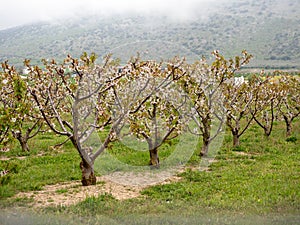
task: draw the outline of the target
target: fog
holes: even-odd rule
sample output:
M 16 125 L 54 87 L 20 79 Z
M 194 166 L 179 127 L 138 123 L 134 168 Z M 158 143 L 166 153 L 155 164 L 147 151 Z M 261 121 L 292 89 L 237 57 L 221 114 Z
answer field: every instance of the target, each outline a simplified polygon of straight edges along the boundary
M 0 10 L 0 30 L 12 27 L 40 21 L 53 21 L 62 20 L 66 18 L 84 16 L 84 15 L 95 14 L 105 16 L 128 13 L 147 14 L 161 14 L 176 20 L 187 20 L 193 18 L 194 15 L 200 13 L 204 15 L 209 8 L 213 8 L 217 5 L 227 0 L 162 0 L 84 0 L 16 0 L 10 0 L 2 3 Z

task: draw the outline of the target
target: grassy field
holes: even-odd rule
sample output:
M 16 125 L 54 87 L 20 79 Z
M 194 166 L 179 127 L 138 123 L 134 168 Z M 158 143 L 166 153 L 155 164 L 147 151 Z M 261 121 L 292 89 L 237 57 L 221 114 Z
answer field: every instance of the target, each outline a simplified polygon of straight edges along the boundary
M 79 163 L 80 159 L 70 143 L 65 144 L 62 148 L 56 150 L 48 146 L 63 142 L 63 138 L 49 134 L 40 136 L 29 144 L 32 149 L 31 153 L 21 153 L 17 144 L 8 153 L 1 153 L 2 159 L 6 156 L 9 160 L 0 160 L 0 170 L 8 169 L 10 173 L 0 178 L 0 207 L 3 213 L 0 214 L 0 224 L 256 224 L 300 224 L 300 123 L 298 119 L 294 124 L 293 138 L 285 139 L 285 127 L 283 122 L 276 122 L 271 138 L 265 138 L 261 129 L 253 124 L 241 139 L 241 146 L 235 149 L 231 147 L 232 138 L 229 132 L 225 133 L 225 138 L 214 163 L 210 164 L 208 171 L 198 171 L 200 160 L 195 152 L 188 163 L 184 172 L 179 174 L 182 179 L 177 182 L 152 186 L 144 189 L 140 197 L 120 201 L 114 198 L 110 193 L 102 194 L 97 197 L 89 197 L 77 204 L 72 206 L 50 207 L 39 209 L 28 209 L 28 205 L 34 201 L 30 198 L 13 198 L 17 193 L 23 191 L 35 193 L 43 189 L 44 185 L 80 179 Z M 118 143 L 110 147 L 109 151 L 124 162 L 137 165 L 148 164 L 148 152 L 135 152 Z M 173 150 L 176 142 L 165 145 L 161 151 L 161 158 L 168 157 Z M 61 189 L 62 194 L 68 191 Z

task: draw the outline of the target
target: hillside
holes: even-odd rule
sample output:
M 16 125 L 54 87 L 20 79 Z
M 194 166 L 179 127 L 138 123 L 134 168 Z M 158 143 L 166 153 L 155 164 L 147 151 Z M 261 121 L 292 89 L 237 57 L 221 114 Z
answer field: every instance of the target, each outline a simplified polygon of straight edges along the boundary
M 83 51 L 95 52 L 100 56 L 111 52 L 117 57 L 127 60 L 138 51 L 148 58 L 167 58 L 176 55 L 187 56 L 191 61 L 203 55 L 208 57 L 213 50 L 218 49 L 227 57 L 239 54 L 243 48 L 255 56 L 249 67 L 287 67 L 300 68 L 300 0 L 262 0 L 258 1 L 250 0 L 233 0 L 206 8 L 198 8 L 195 16 L 188 20 L 176 20 L 165 15 L 153 14 L 141 15 L 137 14 L 131 15 L 116 15 L 109 17 L 103 17 L 95 15 L 76 18 L 48 23 L 40 23 L 17 27 L 0 31 L 0 61 L 6 60 L 21 67 L 24 58 L 31 58 L 34 63 L 43 58 L 51 58 L 62 59 L 68 54 L 78 57 Z

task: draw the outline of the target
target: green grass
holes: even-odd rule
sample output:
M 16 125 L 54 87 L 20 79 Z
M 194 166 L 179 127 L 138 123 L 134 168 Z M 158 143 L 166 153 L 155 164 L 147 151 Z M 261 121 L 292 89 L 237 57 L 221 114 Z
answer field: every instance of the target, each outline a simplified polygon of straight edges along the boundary
M 231 147 L 231 138 L 229 133 L 225 136 L 223 145 L 217 156 L 218 161 L 210 165 L 210 172 L 204 172 L 188 170 L 181 174 L 183 180 L 180 182 L 154 186 L 143 191 L 143 198 L 137 199 L 133 199 L 120 202 L 112 198 L 102 201 L 103 197 L 88 199 L 84 202 L 68 209 L 67 212 L 84 215 L 125 216 L 129 214 L 136 214 L 140 215 L 149 214 L 153 214 L 159 217 L 164 214 L 172 215 L 183 214 L 192 218 L 202 211 L 211 213 L 216 216 L 220 212 L 237 214 L 262 215 L 280 215 L 299 214 L 300 210 L 300 187 L 299 183 L 300 177 L 300 173 L 299 162 L 300 158 L 299 137 L 300 133 L 299 126 L 294 126 L 294 136 L 297 138 L 295 142 L 286 141 L 283 123 L 276 123 L 274 129 L 274 131 L 270 138 L 265 138 L 261 129 L 254 125 L 241 138 L 241 146 L 238 150 Z M 188 164 L 195 165 L 198 161 L 195 153 Z M 241 150 L 246 154 L 238 154 Z
M 11 159 L 0 162 L 0 170 L 8 170 L 9 174 L 0 178 L 0 200 L 4 200 L 15 195 L 16 194 L 21 191 L 35 191 L 42 190 L 45 185 L 66 181 L 80 179 L 81 174 L 79 167 L 80 157 L 70 143 L 67 143 L 62 147 L 58 149 L 54 149 L 50 146 L 63 142 L 64 138 L 51 134 L 47 134 L 43 135 L 39 135 L 36 139 L 30 141 L 29 145 L 31 150 L 30 152 L 22 152 L 17 142 L 11 146 L 15 147 L 10 151 L 2 154 L 2 155 Z M 19 158 L 20 156 L 24 157 Z
M 29 146 L 30 152 L 23 152 L 19 143 L 19 142 L 15 141 L 11 143 L 8 147 L 11 150 L 5 153 L 0 153 L 0 156 L 13 157 L 26 156 L 47 155 L 52 155 L 57 153 L 61 151 L 61 149 L 63 148 L 64 151 L 68 151 L 68 152 L 72 151 L 73 146 L 72 146 L 71 142 L 67 142 L 62 148 L 55 148 L 53 147 L 57 144 L 63 143 L 66 139 L 66 137 L 55 135 L 51 133 L 45 132 L 32 139 L 29 140 Z
M 68 190 L 66 189 L 60 189 L 56 191 L 56 193 L 63 194 L 68 192 Z
M 0 199 L 13 196 L 20 191 L 29 191 L 42 190 L 45 185 L 49 184 L 53 184 L 64 181 L 69 180 L 76 180 L 80 179 L 80 172 L 78 164 L 79 160 L 78 156 L 71 153 L 63 153 L 55 156 L 47 156 L 30 158 L 22 159 L 23 160 L 16 159 L 12 159 L 8 161 L 2 162 L 1 161 L 0 168 L 7 167 L 10 173 L 0 179 L 1 184 L 0 189 Z
M 142 196 L 134 199 L 119 201 L 109 194 L 100 195 L 96 197 L 90 197 L 74 206 L 53 208 L 45 208 L 42 215 L 55 215 L 55 219 L 59 220 L 66 215 L 70 224 L 86 224 L 192 224 L 296 224 L 300 221 L 300 166 L 300 120 L 294 122 L 293 138 L 287 139 L 285 135 L 285 127 L 283 122 L 275 123 L 273 132 L 269 138 L 264 137 L 262 129 L 253 124 L 241 138 L 241 147 L 232 149 L 232 139 L 230 133 L 226 133 L 223 143 L 216 157 L 217 161 L 211 164 L 208 172 L 196 170 L 200 161 L 195 151 L 187 165 L 196 169 L 187 169 L 180 175 L 183 179 L 179 182 L 153 186 L 142 191 Z M 54 153 L 50 150 L 46 151 L 44 156 L 37 156 L 36 153 L 21 160 L 14 158 L 8 161 L 0 161 L 0 170 L 7 166 L 12 173 L 1 178 L 0 195 L 0 206 L 5 207 L 8 211 L 10 206 L 26 206 L 32 199 L 13 199 L 9 198 L 20 191 L 37 191 L 43 189 L 43 185 L 56 183 L 80 178 L 79 162 L 80 158 L 69 143 L 63 147 L 62 153 Z M 120 161 L 133 165 L 147 165 L 149 158 L 148 151 L 134 151 L 117 142 L 107 151 Z M 175 139 L 173 143 L 166 144 L 160 153 L 162 158 L 166 158 L 173 152 L 177 142 Z M 45 139 L 39 138 L 34 144 L 36 147 L 44 144 Z M 67 189 L 59 189 L 58 193 L 66 193 Z M 40 146 L 40 152 L 44 148 Z

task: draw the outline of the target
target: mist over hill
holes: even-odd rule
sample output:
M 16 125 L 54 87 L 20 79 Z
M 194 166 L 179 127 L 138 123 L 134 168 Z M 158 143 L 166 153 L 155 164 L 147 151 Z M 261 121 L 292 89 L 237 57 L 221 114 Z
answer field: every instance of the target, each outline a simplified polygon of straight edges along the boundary
M 143 58 L 167 59 L 176 55 L 185 56 L 191 61 L 204 56 L 209 58 L 212 51 L 217 49 L 227 57 L 233 56 L 240 53 L 244 49 L 255 56 L 249 66 L 254 67 L 280 67 L 300 68 L 300 0 L 261 0 L 257 1 L 251 0 L 230 0 L 208 5 L 197 5 L 190 16 L 162 13 L 117 13 L 109 15 L 100 15 L 94 14 L 81 16 L 78 12 L 78 16 L 62 20 L 25 25 L 0 31 L 0 61 L 8 60 L 12 64 L 22 67 L 22 63 L 25 58 L 31 58 L 33 63 L 38 63 L 41 58 L 53 58 L 62 60 L 68 53 L 77 58 L 83 52 L 94 52 L 101 56 L 110 53 L 124 61 L 140 52 Z

